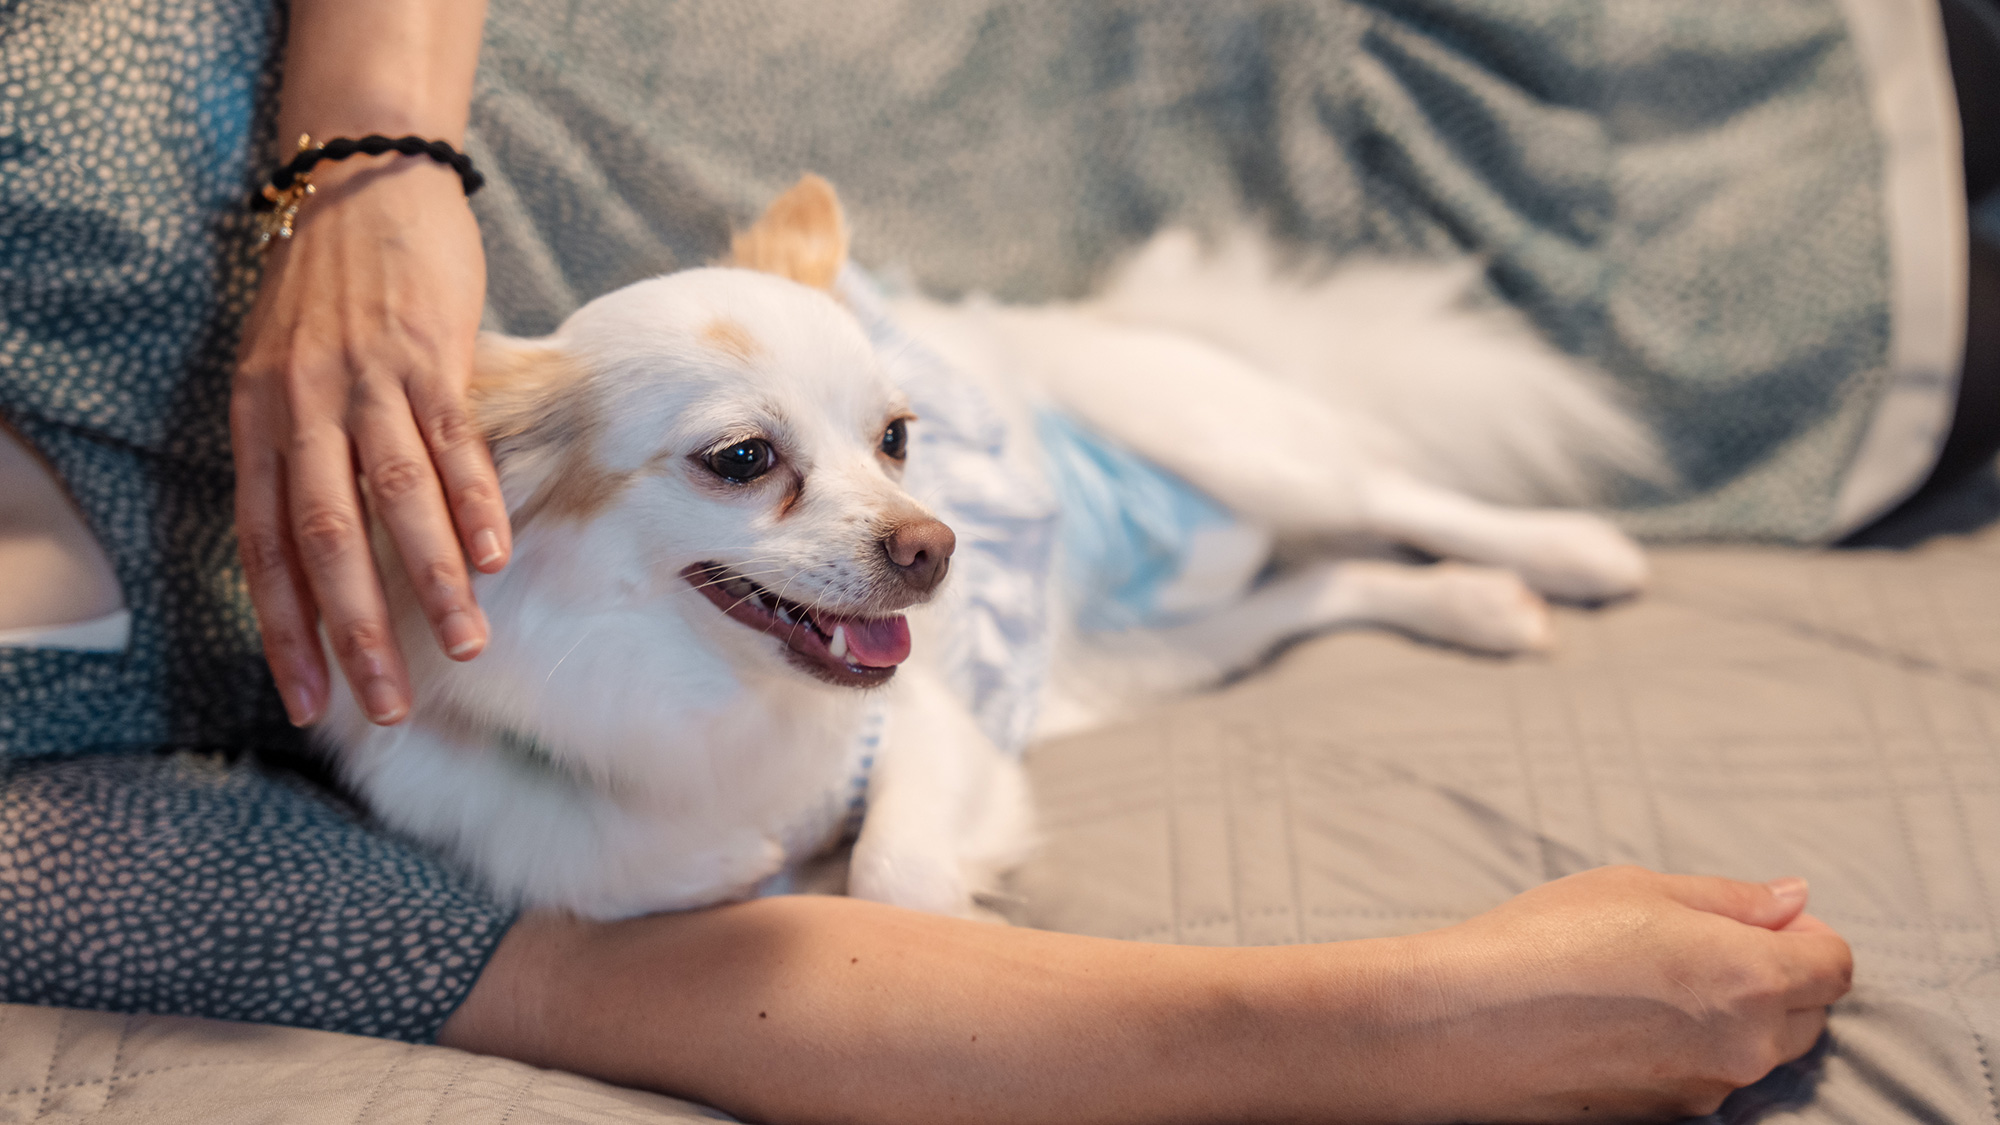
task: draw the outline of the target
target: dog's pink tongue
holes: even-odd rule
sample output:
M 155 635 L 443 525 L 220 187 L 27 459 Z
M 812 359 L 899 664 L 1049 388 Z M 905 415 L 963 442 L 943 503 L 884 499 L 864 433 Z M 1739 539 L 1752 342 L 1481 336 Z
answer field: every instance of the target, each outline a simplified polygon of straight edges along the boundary
M 894 667 L 907 659 L 913 646 L 907 620 L 901 616 L 885 618 L 836 618 L 824 619 L 818 623 L 829 635 L 836 626 L 844 628 L 848 651 L 847 659 L 852 663 L 868 667 Z

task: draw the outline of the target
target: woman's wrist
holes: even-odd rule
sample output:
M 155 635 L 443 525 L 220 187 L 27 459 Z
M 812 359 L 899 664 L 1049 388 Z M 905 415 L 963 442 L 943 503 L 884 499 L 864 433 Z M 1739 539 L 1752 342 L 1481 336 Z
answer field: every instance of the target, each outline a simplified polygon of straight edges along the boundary
M 300 233 L 331 220 L 340 210 L 352 211 L 373 235 L 418 234 L 437 216 L 463 211 L 469 214 L 469 204 L 458 172 L 425 156 L 410 156 L 393 153 L 377 156 L 357 156 L 344 161 L 320 163 L 310 174 L 313 193 L 302 202 L 291 225 Z M 291 238 L 272 239 L 271 248 L 279 251 Z
M 412 135 L 463 143 L 485 9 L 485 0 L 298 0 L 292 6 L 279 119 L 280 146 L 287 152 L 302 132 L 321 139 L 379 133 L 393 136 Z
M 429 112 L 409 101 L 384 96 L 342 101 L 339 105 L 317 104 L 293 113 L 281 113 L 277 148 L 279 161 L 291 158 L 300 135 L 309 135 L 318 144 L 341 136 L 356 139 L 372 134 L 398 137 L 411 135 L 443 141 L 462 148 L 467 127 L 464 113 Z
M 1451 1107 L 1461 1104 L 1456 1062 L 1443 1056 L 1439 1031 L 1450 1010 L 1442 987 L 1444 946 L 1429 934 L 1215 953 L 1248 958 L 1240 973 L 1245 998 L 1241 1031 L 1233 1037 L 1233 1072 L 1219 1075 L 1223 1100 L 1214 1107 L 1217 1119 L 1235 1116 L 1252 1090 L 1261 1103 L 1258 1120 L 1318 1120 L 1338 1106 L 1341 1121 L 1386 1122 L 1448 1119 Z

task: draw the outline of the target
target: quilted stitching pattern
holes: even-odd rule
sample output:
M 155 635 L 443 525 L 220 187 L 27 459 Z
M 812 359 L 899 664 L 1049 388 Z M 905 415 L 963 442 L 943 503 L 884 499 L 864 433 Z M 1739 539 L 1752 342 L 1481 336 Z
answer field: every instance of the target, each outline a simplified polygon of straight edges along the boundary
M 1991 1055 L 2000 1035 L 2000 592 L 2000 529 L 1912 553 L 1803 554 L 1759 549 L 1661 551 L 1656 588 L 1643 600 L 1596 614 L 1563 613 L 1560 651 L 1548 660 L 1494 661 L 1357 632 L 1299 648 L 1269 673 L 1212 697 L 1186 701 L 1124 729 L 1039 749 L 1033 758 L 1049 843 L 1018 880 L 1033 924 L 1118 937 L 1217 944 L 1334 940 L 1427 930 L 1475 913 L 1541 881 L 1608 861 L 1759 879 L 1795 872 L 1813 881 L 1813 910 L 1840 928 L 1857 950 L 1857 989 L 1837 1008 L 1825 1057 L 1782 1072 L 1732 1101 L 1723 1118 L 1865 1123 L 1891 1120 L 1996 1121 Z
M 288 1125 L 607 1125 L 711 1120 L 721 1115 L 675 1099 L 616 1088 L 579 1077 L 451 1050 L 321 1032 L 169 1017 L 136 1017 L 0 1005 L 0 1122 L 209 1125 L 280 1121 Z

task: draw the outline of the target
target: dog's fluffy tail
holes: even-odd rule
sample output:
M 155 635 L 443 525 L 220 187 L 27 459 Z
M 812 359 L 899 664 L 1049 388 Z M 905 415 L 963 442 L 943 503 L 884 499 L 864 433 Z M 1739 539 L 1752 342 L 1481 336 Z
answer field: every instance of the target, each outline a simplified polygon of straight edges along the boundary
M 1342 411 L 1374 422 L 1387 447 L 1379 451 L 1419 477 L 1492 502 L 1521 505 L 1584 505 L 1602 502 L 1617 485 L 1635 479 L 1662 483 L 1669 475 L 1656 442 L 1609 380 L 1551 346 L 1515 311 L 1469 303 L 1481 266 L 1471 261 L 1446 265 L 1376 260 L 1355 262 L 1317 278 L 1281 268 L 1278 256 L 1262 236 L 1240 231 L 1208 253 L 1188 231 L 1157 236 L 1120 273 L 1096 306 L 1101 315 L 1132 324 L 1177 329 L 1205 338 Z

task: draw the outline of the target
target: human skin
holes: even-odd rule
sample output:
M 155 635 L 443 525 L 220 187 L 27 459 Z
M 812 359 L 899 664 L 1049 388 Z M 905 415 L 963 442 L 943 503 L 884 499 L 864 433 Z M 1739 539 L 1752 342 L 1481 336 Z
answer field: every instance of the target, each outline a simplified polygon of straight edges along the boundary
M 1825 1028 L 1826 1005 L 1847 991 L 1852 965 L 1845 942 L 1803 911 L 1803 882 L 1759 884 L 1602 867 L 1545 885 L 1457 926 L 1409 937 L 1297 946 L 1225 949 L 1132 943 L 959 921 L 846 898 L 791 896 L 609 924 L 534 913 L 517 922 L 439 1042 L 702 1100 L 747 1119 L 774 1122 L 1298 1122 L 1595 1121 L 1666 1118 L 1711 1112 L 1728 1093 L 1807 1051 Z
M 110 564 L 52 468 L 0 417 L 0 577 L 0 630 L 84 622 L 116 611 L 123 605 L 122 592 Z
M 455 659 L 473 659 L 488 640 L 488 626 L 471 593 L 467 562 L 488 573 L 506 565 L 511 533 L 490 456 L 464 408 L 486 279 L 478 230 L 456 172 L 425 157 L 386 155 L 321 163 L 291 239 L 274 242 L 259 295 L 246 321 L 230 408 L 240 551 L 269 662 L 291 720 L 304 725 L 324 714 L 330 688 L 320 626 L 370 719 L 391 724 L 407 715 L 411 691 L 369 545 L 355 468 L 368 484 L 368 511 L 388 529 L 441 647 Z M 295 138 L 411 134 L 463 144 L 485 0 L 297 0 L 291 8 L 279 127 L 289 159 Z

